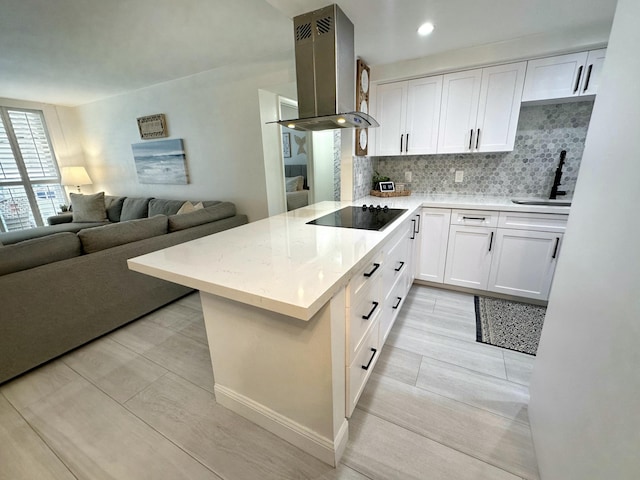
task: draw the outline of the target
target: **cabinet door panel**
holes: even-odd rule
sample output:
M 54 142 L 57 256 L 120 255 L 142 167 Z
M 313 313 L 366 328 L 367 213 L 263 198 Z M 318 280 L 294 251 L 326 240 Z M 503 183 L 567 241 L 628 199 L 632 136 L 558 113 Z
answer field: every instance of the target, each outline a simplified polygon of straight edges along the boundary
M 558 257 L 562 235 L 557 233 L 503 229 L 497 229 L 496 241 L 489 280 L 488 290 L 501 293 L 543 300 L 547 300 Z
M 449 231 L 449 226 L 451 218 L 451 210 L 447 209 L 443 209 L 423 208 L 421 216 L 421 232 L 420 245 L 417 274 L 418 279 L 432 282 L 443 283 L 444 279 L 445 264 Z
M 444 283 L 478 289 L 485 290 L 487 286 L 491 263 L 493 237 L 495 233 L 495 229 L 480 227 L 470 227 L 453 225 L 450 228 L 445 271 L 445 279 Z
M 405 153 L 412 154 L 423 154 L 436 153 L 442 91 L 442 75 L 415 80 L 408 82 L 406 132 L 408 136 L 405 145 Z
M 586 69 L 585 78 L 581 90 L 581 95 L 592 95 L 597 93 L 600 77 L 606 54 L 606 49 L 601 49 L 599 50 L 594 50 L 589 52 L 586 64 Z
M 588 55 L 587 51 L 574 54 L 564 55 L 528 61 L 522 101 L 531 101 L 570 97 L 579 95 L 581 85 L 585 75 L 584 66 Z M 582 72 L 579 71 L 582 66 Z
M 376 133 L 376 155 L 399 155 L 401 148 L 401 137 L 405 132 L 407 82 L 399 82 L 390 84 L 381 85 L 377 87 L 376 118 L 380 125 Z
M 477 123 L 476 138 L 477 151 L 484 152 L 509 151 L 513 149 L 519 115 L 526 68 L 526 61 L 515 64 L 502 65 L 483 69 Z
M 444 75 L 438 144 L 437 149 L 438 153 L 455 153 L 470 152 L 476 134 L 471 132 L 475 130 L 482 73 L 481 69 Z

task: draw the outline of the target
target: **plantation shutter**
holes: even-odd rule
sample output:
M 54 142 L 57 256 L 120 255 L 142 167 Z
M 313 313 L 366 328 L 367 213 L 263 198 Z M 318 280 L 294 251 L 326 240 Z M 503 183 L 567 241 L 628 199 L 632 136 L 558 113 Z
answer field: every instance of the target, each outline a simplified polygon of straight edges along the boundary
M 39 111 L 0 107 L 0 231 L 8 231 L 44 225 L 47 217 L 55 214 L 60 204 L 66 203 L 65 191 L 61 185 L 56 159 L 49 139 L 43 114 Z

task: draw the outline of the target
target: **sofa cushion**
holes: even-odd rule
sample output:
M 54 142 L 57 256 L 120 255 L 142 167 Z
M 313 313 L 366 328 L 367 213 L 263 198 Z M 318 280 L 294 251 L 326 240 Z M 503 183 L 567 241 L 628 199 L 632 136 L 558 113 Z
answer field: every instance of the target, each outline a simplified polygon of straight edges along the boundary
M 91 253 L 117 246 L 160 235 L 167 233 L 168 222 L 166 216 L 161 215 L 150 218 L 139 219 L 116 223 L 93 228 L 80 230 L 77 234 L 82 244 L 82 248 L 85 253 Z
M 208 207 L 188 213 L 169 216 L 169 231 L 173 232 L 215 221 L 236 215 L 236 209 L 234 204 L 230 202 L 222 202 L 212 206 Z
M 148 208 L 148 216 L 151 217 L 158 214 L 168 215 L 167 216 L 176 214 L 182 206 L 187 203 L 182 200 L 170 200 L 154 198 L 150 200 Z
M 104 192 L 100 192 L 95 194 L 89 195 L 70 193 L 70 197 L 73 211 L 73 222 L 97 222 L 108 221 L 107 217 L 104 198 Z
M 21 242 L 11 245 L 6 245 L 0 248 L 0 275 L 4 275 L 75 257 L 81 255 L 81 248 L 80 241 L 74 233 L 66 232 L 50 235 Z
M 120 220 L 124 201 L 126 197 L 121 197 L 115 196 L 105 195 L 105 206 L 108 218 L 110 222 L 119 222 Z
M 304 180 L 304 176 L 296 176 L 294 177 L 285 177 L 285 183 L 286 191 L 287 193 L 292 192 L 303 190 Z
M 122 222 L 135 219 L 147 218 L 148 214 L 148 207 L 151 197 L 147 198 L 126 197 L 123 204 L 120 219 Z

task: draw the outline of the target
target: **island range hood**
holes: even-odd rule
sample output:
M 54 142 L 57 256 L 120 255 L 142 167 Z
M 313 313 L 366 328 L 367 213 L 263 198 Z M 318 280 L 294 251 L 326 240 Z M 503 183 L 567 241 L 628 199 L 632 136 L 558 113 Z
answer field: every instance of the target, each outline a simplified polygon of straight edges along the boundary
M 369 128 L 379 126 L 378 122 L 366 113 L 355 111 L 355 76 L 354 25 L 336 4 L 294 17 L 295 57 L 299 119 L 285 120 L 274 122 L 293 129 L 305 131 L 315 131 L 342 128 Z

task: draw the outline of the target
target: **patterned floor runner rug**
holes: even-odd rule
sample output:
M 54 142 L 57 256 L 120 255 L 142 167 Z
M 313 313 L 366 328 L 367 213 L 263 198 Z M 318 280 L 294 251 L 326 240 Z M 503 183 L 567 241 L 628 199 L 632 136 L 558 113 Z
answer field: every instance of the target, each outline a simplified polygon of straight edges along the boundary
M 476 330 L 476 341 L 532 355 L 536 354 L 546 311 L 546 307 L 500 299 L 485 297 L 475 296 Z

